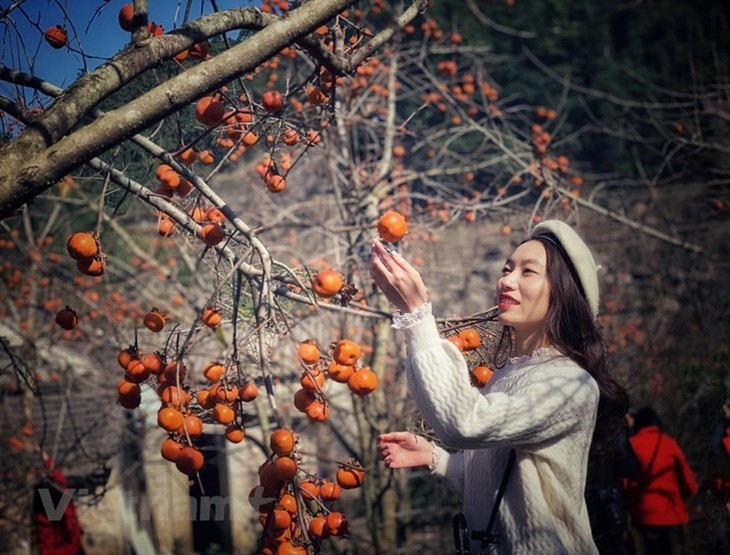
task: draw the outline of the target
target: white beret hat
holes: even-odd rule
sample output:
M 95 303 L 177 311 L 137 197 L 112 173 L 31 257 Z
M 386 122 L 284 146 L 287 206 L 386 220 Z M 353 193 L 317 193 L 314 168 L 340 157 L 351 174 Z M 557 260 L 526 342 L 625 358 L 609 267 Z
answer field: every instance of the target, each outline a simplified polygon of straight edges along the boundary
M 532 239 L 551 232 L 558 241 L 570 260 L 577 274 L 591 310 L 594 316 L 598 315 L 599 307 L 599 293 L 597 272 L 598 268 L 589 249 L 572 227 L 559 220 L 547 220 L 535 226 L 530 234 Z

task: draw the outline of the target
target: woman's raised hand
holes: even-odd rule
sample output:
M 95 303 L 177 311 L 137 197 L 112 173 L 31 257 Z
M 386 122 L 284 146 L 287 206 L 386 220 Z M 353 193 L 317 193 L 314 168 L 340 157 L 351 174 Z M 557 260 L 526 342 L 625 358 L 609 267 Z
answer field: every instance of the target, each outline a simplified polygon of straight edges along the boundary
M 433 444 L 425 438 L 410 432 L 394 432 L 379 435 L 377 441 L 378 456 L 382 459 L 388 468 L 408 468 L 420 466 L 431 466 L 433 458 Z
M 389 252 L 380 241 L 374 240 L 371 245 L 372 249 L 370 264 L 371 275 L 376 284 L 380 288 L 391 303 L 399 310 L 405 313 L 412 312 L 428 300 L 428 293 L 420 275 L 398 252 Z

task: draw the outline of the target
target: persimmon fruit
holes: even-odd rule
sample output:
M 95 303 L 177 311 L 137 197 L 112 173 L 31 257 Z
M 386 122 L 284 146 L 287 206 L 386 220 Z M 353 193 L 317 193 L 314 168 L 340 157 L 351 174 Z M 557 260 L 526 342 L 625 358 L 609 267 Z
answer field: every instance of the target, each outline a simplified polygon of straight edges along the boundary
M 471 328 L 467 328 L 459 332 L 458 336 L 460 337 L 464 345 L 464 351 L 472 350 L 478 348 L 481 344 L 481 337 L 475 329 Z
M 183 420 L 183 426 L 177 431 L 183 435 L 186 430 L 188 435 L 192 438 L 200 437 L 203 433 L 203 422 L 199 416 L 192 414 L 190 414 L 185 416 Z
M 217 362 L 210 362 L 204 367 L 203 372 L 205 378 L 212 382 L 217 382 L 225 375 L 226 371 L 225 367 L 221 364 Z
M 134 30 L 134 25 L 133 21 L 134 17 L 134 4 L 124 4 L 118 14 L 118 22 L 120 27 L 124 30 L 130 32 Z
M 259 467 L 258 472 L 260 484 L 270 491 L 274 491 L 278 492 L 282 483 L 276 476 L 274 473 L 273 460 L 268 459 Z
M 208 247 L 212 247 L 220 243 L 225 239 L 226 235 L 224 229 L 217 223 L 214 222 L 203 225 L 199 232 L 199 237 Z
M 365 478 L 365 473 L 363 469 L 353 465 L 342 465 L 337 469 L 336 478 L 337 482 L 342 489 L 354 489 L 362 486 Z
M 335 362 L 342 365 L 354 366 L 361 356 L 361 348 L 354 342 L 347 339 L 342 339 L 336 344 L 332 355 Z
M 273 193 L 279 193 L 283 191 L 286 187 L 286 181 L 284 177 L 278 174 L 270 174 L 266 179 L 266 185 L 269 190 Z
M 125 373 L 125 378 L 135 383 L 141 383 L 145 381 L 150 375 L 150 369 L 149 371 L 142 361 L 138 360 L 133 360 L 128 364 L 126 375 Z
M 331 298 L 339 294 L 344 286 L 344 281 L 341 275 L 336 271 L 329 269 L 319 271 L 313 280 L 312 285 L 313 292 L 323 298 Z
M 330 411 L 328 405 L 323 402 L 319 400 L 315 399 L 312 403 L 309 404 L 306 410 L 307 417 L 311 420 L 315 422 L 321 422 L 326 421 L 329 417 Z
M 277 501 L 276 508 L 282 508 L 286 510 L 293 515 L 298 512 L 298 507 L 296 499 L 291 493 L 286 492 L 281 494 Z
M 479 388 L 483 388 L 487 384 L 494 374 L 493 370 L 486 366 L 478 366 L 470 371 L 470 378 L 472 385 Z
M 246 402 L 250 402 L 256 399 L 259 394 L 259 390 L 255 383 L 250 381 L 243 384 L 239 389 L 238 396 L 241 401 Z
M 184 474 L 189 475 L 194 474 L 202 468 L 204 464 L 204 456 L 200 451 L 192 447 L 186 446 L 179 453 L 175 462 L 177 469 Z
M 268 518 L 268 522 L 269 526 L 275 530 L 285 530 L 290 527 L 292 522 L 290 513 L 283 509 L 274 509 L 270 514 Z
M 70 256 L 76 260 L 93 258 L 98 254 L 99 250 L 98 242 L 92 233 L 83 232 L 71 234 L 67 241 L 67 250 Z
M 141 402 L 141 393 L 137 393 L 135 394 L 119 394 L 118 399 L 119 404 L 125 409 L 132 410 L 140 406 Z
M 212 386 L 212 391 L 218 401 L 224 403 L 233 403 L 238 397 L 238 390 L 237 386 L 231 383 L 220 383 Z
M 295 408 L 301 412 L 307 412 L 309 406 L 317 400 L 315 396 L 311 393 L 302 388 L 297 391 L 294 395 L 294 404 Z
M 201 151 L 198 157 L 200 163 L 207 166 L 212 164 L 216 161 L 211 151 L 206 149 L 206 150 Z
M 298 464 L 292 457 L 286 455 L 277 457 L 274 463 L 274 473 L 276 477 L 282 481 L 287 481 L 293 479 L 298 470 Z
M 303 372 L 300 379 L 300 384 L 304 390 L 314 394 L 318 392 L 324 385 L 326 377 L 323 371 L 318 368 L 314 368 L 314 369 Z
M 291 431 L 283 429 L 277 429 L 271 433 L 269 444 L 273 452 L 278 455 L 288 455 L 293 451 L 295 443 L 294 436 Z
M 205 410 L 209 410 L 215 407 L 215 399 L 208 389 L 202 389 L 196 394 L 196 399 L 201 408 Z
M 118 353 L 117 360 L 121 367 L 126 370 L 130 362 L 138 357 L 138 353 L 137 349 L 133 347 L 131 347 L 122 350 Z
M 189 48 L 189 54 L 191 58 L 200 61 L 207 59 L 209 54 L 210 46 L 207 40 L 203 40 Z
M 341 486 L 336 483 L 331 481 L 325 480 L 320 486 L 320 496 L 322 500 L 329 501 L 333 501 L 339 499 L 341 495 Z
M 318 106 L 324 104 L 327 100 L 327 96 L 321 88 L 317 86 L 311 86 L 307 88 L 307 96 L 309 101 L 314 105 Z
M 463 339 L 458 335 L 455 335 L 447 337 L 448 342 L 449 341 L 456 346 L 459 351 L 462 352 L 465 350 L 465 345 Z
M 165 365 L 163 360 L 160 354 L 156 353 L 149 353 L 141 359 L 142 364 L 153 374 L 158 374 L 164 370 Z
M 212 417 L 214 421 L 220 424 L 224 425 L 228 425 L 234 422 L 235 414 L 233 410 L 230 406 L 221 403 L 217 403 L 214 407 Z
M 118 393 L 121 395 L 136 395 L 141 394 L 141 390 L 139 384 L 124 378 L 118 383 Z
M 52 48 L 57 49 L 61 49 L 67 44 L 68 40 L 68 36 L 66 31 L 61 25 L 57 25 L 48 28 L 44 33 L 44 37 L 46 41 Z
M 154 308 L 144 315 L 143 321 L 143 325 L 151 331 L 155 333 L 159 333 L 165 327 L 166 319 L 164 315 L 156 308 Z
M 298 347 L 298 354 L 304 363 L 309 364 L 314 364 L 319 360 L 320 356 L 320 352 L 315 342 L 308 340 L 304 340 Z
M 174 432 L 182 425 L 184 416 L 177 409 L 170 407 L 164 407 L 158 413 L 158 425 L 168 432 Z
M 89 276 L 96 277 L 103 275 L 106 271 L 106 263 L 104 258 L 98 256 L 93 258 L 83 258 L 77 260 L 77 269 L 82 273 Z
M 202 320 L 203 324 L 210 328 L 216 328 L 220 323 L 222 318 L 221 317 L 220 310 L 218 309 L 208 307 L 204 311 L 202 315 Z
M 319 539 L 324 539 L 329 537 L 329 530 L 327 526 L 326 516 L 318 515 L 311 519 L 308 529 L 311 535 Z
M 196 103 L 195 112 L 195 116 L 198 121 L 207 127 L 211 127 L 216 125 L 222 121 L 226 112 L 225 105 L 215 97 L 211 96 L 204 96 Z
M 355 367 L 351 365 L 342 365 L 337 363 L 336 361 L 332 360 L 329 364 L 327 370 L 328 376 L 334 381 L 341 383 L 347 383 L 349 378 L 355 371 Z
M 172 236 L 175 232 L 175 224 L 172 220 L 167 217 L 161 217 L 158 223 L 158 234 L 163 237 L 168 237 Z
M 262 96 L 262 107 L 270 113 L 275 115 L 281 112 L 284 106 L 284 98 L 282 94 L 278 91 L 274 90 L 267 90 Z
M 293 129 L 289 129 L 282 135 L 282 140 L 286 146 L 293 146 L 299 143 L 300 138 L 298 132 Z
M 209 221 L 214 222 L 219 224 L 225 221 L 225 217 L 221 211 L 216 207 L 210 207 L 207 211 L 205 217 Z
M 342 536 L 346 534 L 348 530 L 348 521 L 344 514 L 337 512 L 330 512 L 327 517 L 327 526 L 330 536 Z
M 377 229 L 380 236 L 384 241 L 392 243 L 400 241 L 406 234 L 408 230 L 408 226 L 406 218 L 401 214 L 395 211 L 391 210 L 384 213 L 380 218 L 377 225 Z
M 185 378 L 187 373 L 187 369 L 186 365 L 173 360 L 168 363 L 163 370 L 164 376 L 167 381 L 172 384 L 177 383 L 178 375 L 181 383 Z
M 173 408 L 187 405 L 190 400 L 190 393 L 184 389 L 180 389 L 175 385 L 165 385 L 160 394 L 161 401 Z
M 55 321 L 57 325 L 66 330 L 72 330 L 77 326 L 78 322 L 78 318 L 76 313 L 73 309 L 67 306 L 59 311 L 58 311 L 55 317 Z
M 235 424 L 231 424 L 226 427 L 225 434 L 226 439 L 232 443 L 240 443 L 245 438 L 245 434 L 244 429 L 240 426 Z
M 196 151 L 192 148 L 188 148 L 178 155 L 178 159 L 185 165 L 191 165 L 197 160 L 198 156 Z
M 370 368 L 361 368 L 353 373 L 348 380 L 348 387 L 352 392 L 361 397 L 367 396 L 377 388 L 378 382 L 377 376 Z
M 162 444 L 161 449 L 161 454 L 163 458 L 171 462 L 176 462 L 181 452 L 185 446 L 177 441 L 171 438 L 167 438 Z
M 320 487 L 318 483 L 312 480 L 302 480 L 299 485 L 299 489 L 303 499 L 308 500 L 312 500 L 319 496 Z

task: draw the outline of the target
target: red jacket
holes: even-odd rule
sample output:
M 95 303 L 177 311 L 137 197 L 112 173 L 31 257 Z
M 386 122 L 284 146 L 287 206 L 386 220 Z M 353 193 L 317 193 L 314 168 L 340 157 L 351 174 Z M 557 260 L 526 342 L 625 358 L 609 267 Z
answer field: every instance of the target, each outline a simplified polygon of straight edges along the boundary
M 73 501 L 70 499 L 60 519 L 56 520 L 50 520 L 43 507 L 36 507 L 34 518 L 38 548 L 40 555 L 79 555 L 84 553 L 82 542 L 82 532 Z M 46 468 L 52 469 L 49 480 L 55 483 L 61 490 L 66 489 L 67 483 L 65 475 L 57 468 L 53 468 L 53 464 L 50 459 L 46 461 Z M 59 507 L 60 500 L 56 498 L 51 500 L 54 509 Z M 50 484 L 42 487 L 49 488 Z
M 638 478 L 629 482 L 627 499 L 629 512 L 635 524 L 659 526 L 684 524 L 690 521 L 685 499 L 697 492 L 699 487 L 682 451 L 674 439 L 661 432 L 657 426 L 648 426 L 641 429 L 629 440 L 640 462 L 641 472 Z

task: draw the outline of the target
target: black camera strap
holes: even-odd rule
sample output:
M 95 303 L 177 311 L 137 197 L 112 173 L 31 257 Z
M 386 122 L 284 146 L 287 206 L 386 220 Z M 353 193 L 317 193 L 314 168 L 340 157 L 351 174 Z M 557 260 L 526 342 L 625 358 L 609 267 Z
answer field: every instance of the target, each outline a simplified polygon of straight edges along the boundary
M 471 539 L 480 541 L 480 554 L 486 553 L 489 545 L 498 543 L 498 535 L 492 532 L 497 519 L 499 506 L 504 495 L 509 478 L 516 459 L 516 453 L 515 449 L 511 449 L 508 460 L 489 519 L 486 530 L 482 531 L 473 531 L 471 535 Z
M 480 555 L 487 553 L 488 545 L 498 543 L 498 535 L 492 533 L 498 513 L 499 506 L 504 495 L 509 478 L 516 459 L 516 453 L 515 449 L 511 449 L 506 466 L 489 519 L 486 530 L 484 531 L 473 531 L 471 534 L 471 539 L 480 541 Z M 456 555 L 469 555 L 470 551 L 470 547 L 468 529 L 465 517 L 463 513 L 458 513 L 453 520 L 453 526 Z

